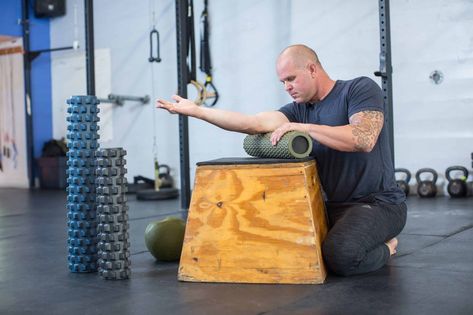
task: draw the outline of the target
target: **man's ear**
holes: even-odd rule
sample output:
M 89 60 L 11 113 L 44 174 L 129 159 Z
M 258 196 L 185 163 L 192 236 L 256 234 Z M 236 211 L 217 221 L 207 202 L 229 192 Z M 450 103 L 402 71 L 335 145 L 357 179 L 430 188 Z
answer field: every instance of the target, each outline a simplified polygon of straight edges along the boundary
M 317 72 L 317 65 L 314 63 L 309 63 L 308 67 L 312 78 L 315 78 L 315 76 Z

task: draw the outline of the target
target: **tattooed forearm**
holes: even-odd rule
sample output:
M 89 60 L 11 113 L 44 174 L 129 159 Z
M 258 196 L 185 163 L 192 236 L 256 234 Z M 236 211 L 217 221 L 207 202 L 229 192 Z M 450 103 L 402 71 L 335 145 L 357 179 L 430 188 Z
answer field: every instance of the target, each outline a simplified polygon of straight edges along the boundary
M 384 116 L 382 112 L 376 111 L 364 111 L 355 114 L 350 117 L 349 121 L 352 128 L 352 132 L 353 138 L 355 145 L 355 151 L 369 152 L 373 148 L 376 143 L 379 134 L 383 125 L 384 120 Z

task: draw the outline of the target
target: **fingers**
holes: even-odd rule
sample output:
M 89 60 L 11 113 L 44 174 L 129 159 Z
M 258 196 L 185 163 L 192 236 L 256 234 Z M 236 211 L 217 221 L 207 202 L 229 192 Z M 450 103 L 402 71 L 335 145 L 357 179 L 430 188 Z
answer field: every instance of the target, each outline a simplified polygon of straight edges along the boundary
M 175 102 L 171 102 L 163 99 L 158 99 L 156 102 L 156 107 L 165 109 L 169 112 L 173 114 L 180 113 L 185 113 L 185 106 L 189 101 L 184 98 L 183 98 L 178 95 L 172 95 L 171 99 L 172 98 Z
M 172 98 L 174 100 L 177 102 L 179 102 L 184 99 L 185 98 L 183 98 L 178 95 L 173 95 Z
M 285 132 L 281 129 L 283 128 L 277 128 L 271 135 L 270 140 L 272 145 L 275 146 L 279 141 L 282 136 Z
M 275 146 L 277 142 L 276 131 L 273 131 L 272 135 L 271 133 L 270 141 L 273 146 Z
M 175 112 L 175 110 L 174 103 L 172 103 L 168 101 L 160 99 L 159 98 L 156 102 L 156 108 L 161 108 L 167 110 L 169 113 L 174 114 Z
M 156 102 L 156 106 L 159 107 L 167 108 L 168 110 L 169 106 L 171 106 L 175 104 L 168 101 L 162 99 L 158 99 Z M 172 95 L 172 97 L 171 98 L 177 102 L 175 103 L 178 103 L 183 100 L 185 99 L 183 98 L 178 95 Z
M 166 108 L 166 109 L 171 105 L 172 105 L 171 103 L 165 100 L 159 99 L 156 102 L 156 107 L 161 108 Z
M 293 130 L 297 130 L 299 128 L 300 124 L 289 123 L 285 123 L 275 130 L 273 132 L 271 135 L 270 140 L 272 145 L 275 146 L 286 133 Z

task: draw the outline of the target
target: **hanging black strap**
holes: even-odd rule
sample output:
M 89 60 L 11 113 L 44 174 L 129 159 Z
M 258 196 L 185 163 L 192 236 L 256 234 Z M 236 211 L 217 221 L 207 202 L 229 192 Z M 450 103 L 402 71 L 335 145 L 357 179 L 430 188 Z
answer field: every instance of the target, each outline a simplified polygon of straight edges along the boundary
M 204 84 L 197 81 L 196 66 L 196 53 L 195 42 L 194 19 L 193 4 L 193 0 L 187 0 L 187 16 L 186 20 L 187 26 L 187 31 L 186 38 L 187 42 L 186 63 L 188 75 L 187 76 L 187 84 L 192 84 L 197 90 L 198 95 L 195 101 L 196 104 L 200 105 L 205 100 L 206 96 L 206 92 Z
M 187 17 L 187 27 L 188 25 L 187 40 L 188 45 L 187 58 L 188 76 L 189 80 L 188 83 L 191 83 L 191 81 L 196 81 L 196 61 L 195 40 L 194 21 L 193 4 L 193 0 L 188 0 Z
M 204 8 L 201 15 L 201 23 L 200 54 L 201 52 L 200 59 L 200 67 L 199 65 L 200 70 L 208 75 L 211 75 L 211 69 L 210 52 L 209 41 L 208 18 L 208 9 L 207 11 L 208 1 L 204 0 Z
M 208 0 L 204 0 L 204 8 L 201 15 L 200 52 L 200 70 L 206 74 L 206 78 L 205 87 L 207 91 L 207 99 L 213 98 L 213 102 L 210 104 L 204 103 L 208 106 L 213 106 L 217 103 L 218 99 L 218 93 L 214 84 L 211 71 L 212 67 L 211 65 L 210 50 L 209 40 L 208 5 Z

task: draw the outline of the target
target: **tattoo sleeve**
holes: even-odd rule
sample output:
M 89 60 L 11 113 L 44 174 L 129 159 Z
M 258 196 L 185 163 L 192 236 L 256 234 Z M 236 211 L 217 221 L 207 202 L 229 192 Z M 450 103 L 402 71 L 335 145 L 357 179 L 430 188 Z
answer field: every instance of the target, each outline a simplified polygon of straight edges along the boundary
M 371 150 L 375 145 L 384 122 L 384 116 L 382 112 L 378 111 L 363 111 L 352 115 L 349 119 L 350 124 L 352 127 L 352 133 L 355 144 L 355 151 L 360 151 L 365 152 Z

